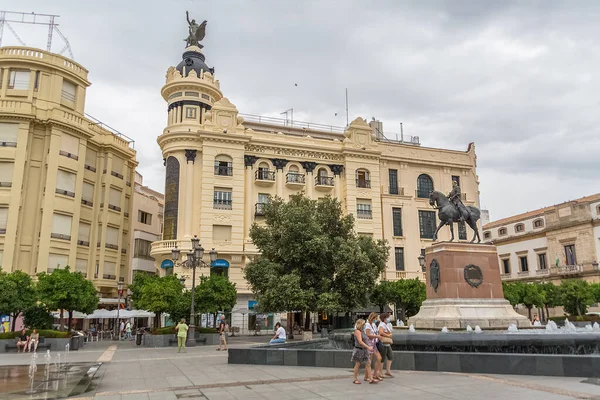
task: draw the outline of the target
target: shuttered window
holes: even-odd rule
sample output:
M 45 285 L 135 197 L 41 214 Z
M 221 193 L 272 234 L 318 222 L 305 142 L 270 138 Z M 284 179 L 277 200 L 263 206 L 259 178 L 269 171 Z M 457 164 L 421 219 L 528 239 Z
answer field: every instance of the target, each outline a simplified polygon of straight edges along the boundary
M 68 134 L 63 133 L 61 137 L 60 152 L 61 155 L 71 158 L 78 159 L 79 149 L 79 138 Z
M 121 211 L 121 191 L 114 188 L 110 188 L 109 191 L 109 208 L 117 211 Z
M 9 89 L 22 90 L 29 90 L 30 75 L 31 75 L 30 71 L 18 70 L 12 70 L 9 75 L 9 79 L 8 86 Z
M 86 169 L 90 170 L 94 172 L 96 171 L 97 157 L 97 152 L 94 150 L 88 148 L 86 151 L 85 163 Z
M 231 234 L 232 226 L 217 225 L 213 225 L 213 241 L 218 242 L 231 241 Z
M 0 123 L 0 145 L 6 147 L 16 147 L 18 130 L 18 124 L 10 123 Z
M 58 239 L 70 240 L 71 236 L 72 217 L 67 215 L 54 213 L 53 216 L 52 228 L 51 237 Z
M 57 173 L 57 183 L 56 192 L 60 194 L 66 195 L 71 197 L 75 197 L 75 189 L 76 175 L 72 173 L 59 169 Z
M 87 182 L 83 182 L 82 195 L 82 203 L 88 205 L 92 206 L 93 204 L 94 190 L 94 185 Z
M 10 162 L 0 162 L 0 187 L 11 187 L 13 178 L 14 163 Z
M 6 232 L 8 213 L 8 207 L 0 207 L 0 234 L 5 234 Z
M 62 90 L 61 95 L 61 99 L 71 102 L 75 102 L 77 86 L 69 81 L 63 80 Z
M 123 177 L 124 164 L 124 160 L 118 157 L 113 157 L 112 162 L 112 172 L 116 174 L 122 179 Z
M 107 227 L 106 232 L 106 247 L 109 248 L 118 249 L 118 243 L 119 229 L 117 228 L 111 227 Z
M 68 257 L 67 255 L 57 254 L 50 253 L 48 257 L 48 262 L 47 266 L 48 268 L 48 272 L 50 272 L 54 270 L 55 269 L 63 269 L 67 266 L 68 262 Z
M 83 222 L 79 222 L 78 240 L 78 244 L 82 245 L 89 246 L 91 228 L 91 224 Z
M 125 217 L 128 217 L 129 215 L 130 200 L 129 197 L 125 197 L 124 204 L 124 213 Z
M 112 262 L 105 262 L 104 265 L 103 278 L 106 279 L 116 279 L 116 263 Z
M 85 259 L 77 258 L 76 261 L 76 266 L 75 270 L 78 272 L 82 273 L 83 277 L 87 277 L 87 260 Z

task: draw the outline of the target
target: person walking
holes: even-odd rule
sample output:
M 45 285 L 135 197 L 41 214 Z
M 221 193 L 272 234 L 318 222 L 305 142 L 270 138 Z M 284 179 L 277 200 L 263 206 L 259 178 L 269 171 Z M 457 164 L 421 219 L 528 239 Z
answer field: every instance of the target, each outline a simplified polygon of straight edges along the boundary
M 370 384 L 375 384 L 379 382 L 372 377 L 370 362 L 370 357 L 369 352 L 373 351 L 373 349 L 368 343 L 368 338 L 364 331 L 365 323 L 365 319 L 360 319 L 356 321 L 354 333 L 354 347 L 350 361 L 354 363 L 353 375 L 354 374 L 353 384 L 362 384 L 358 378 L 359 369 L 364 366 L 366 375 Z
M 382 357 L 382 365 L 381 369 L 383 370 L 384 365 L 386 370 L 385 376 L 392 377 L 394 376 L 390 373 L 390 368 L 394 357 L 392 349 L 390 344 L 393 344 L 392 335 L 392 331 L 389 327 L 390 319 L 389 315 L 386 313 L 380 314 L 380 320 L 381 322 L 378 328 L 378 332 L 381 338 L 381 342 L 383 346 Z
M 221 351 L 221 345 L 224 345 L 224 350 L 228 350 L 226 336 L 227 338 L 227 324 L 225 320 L 225 316 L 221 314 L 220 318 L 219 327 L 219 347 L 216 351 Z
M 365 332 L 368 338 L 368 345 L 374 349 L 369 351 L 370 355 L 370 363 L 374 360 L 373 371 L 373 379 L 381 381 L 384 379 L 381 375 L 381 363 L 382 357 L 378 349 L 377 343 L 380 338 L 377 328 L 375 323 L 378 317 L 375 312 L 371 312 L 365 325 Z M 368 379 L 367 374 L 365 374 L 365 381 Z
M 185 319 L 181 319 L 179 324 L 174 328 L 177 332 L 178 349 L 178 353 L 180 353 L 183 348 L 184 353 L 185 352 L 186 352 L 185 346 L 187 335 L 187 333 L 189 328 L 187 324 Z
M 130 321 L 127 321 L 125 328 L 125 335 L 124 335 L 122 340 L 125 341 L 126 338 L 129 338 L 130 342 L 134 340 L 132 336 L 132 330 Z
M 125 325 L 124 320 L 122 320 L 120 321 L 119 332 L 119 338 L 122 338 L 124 336 L 125 330 Z

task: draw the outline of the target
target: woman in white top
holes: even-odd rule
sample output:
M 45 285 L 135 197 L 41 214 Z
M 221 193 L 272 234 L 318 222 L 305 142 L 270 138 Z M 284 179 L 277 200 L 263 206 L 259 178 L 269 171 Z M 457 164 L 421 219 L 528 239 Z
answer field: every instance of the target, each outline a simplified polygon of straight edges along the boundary
M 379 333 L 382 338 L 383 349 L 382 354 L 382 370 L 385 363 L 386 371 L 385 376 L 390 377 L 394 377 L 391 374 L 390 369 L 393 359 L 393 352 L 391 347 L 392 335 L 392 331 L 389 327 L 390 318 L 388 313 L 384 313 L 380 315 Z
M 375 323 L 377 316 L 376 312 L 372 312 L 369 316 L 368 321 L 365 325 L 365 333 L 369 340 L 369 346 L 373 348 L 373 351 L 369 351 L 371 356 L 370 361 L 375 359 L 375 364 L 373 370 L 373 379 L 381 381 L 383 380 L 382 373 L 382 364 L 381 362 L 382 358 L 377 348 L 377 342 L 380 338 Z M 365 373 L 365 382 L 368 378 Z
M 270 344 L 278 344 L 285 343 L 286 341 L 286 334 L 285 329 L 281 326 L 280 322 L 276 322 L 276 332 L 273 338 L 271 339 Z

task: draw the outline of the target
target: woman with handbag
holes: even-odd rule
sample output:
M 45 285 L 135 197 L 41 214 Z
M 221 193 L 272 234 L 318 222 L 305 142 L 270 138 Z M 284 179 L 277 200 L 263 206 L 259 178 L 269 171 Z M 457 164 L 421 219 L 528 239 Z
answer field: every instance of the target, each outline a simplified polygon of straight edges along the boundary
M 388 325 L 390 321 L 390 317 L 386 312 L 380 315 L 381 322 L 379 325 L 378 332 L 381 338 L 381 342 L 384 349 L 381 351 L 382 357 L 382 370 L 384 363 L 386 371 L 385 376 L 389 377 L 393 377 L 390 371 L 391 366 L 393 358 L 393 352 L 391 346 L 393 344 L 392 333 Z
M 372 312 L 368 317 L 368 321 L 365 325 L 365 333 L 368 338 L 368 342 L 369 346 L 373 348 L 373 351 L 369 351 L 370 355 L 369 364 L 374 359 L 375 362 L 373 368 L 373 379 L 380 381 L 383 381 L 382 372 L 381 355 L 378 349 L 378 340 L 380 337 L 376 328 L 375 323 L 377 316 L 376 312 Z M 365 382 L 368 378 L 365 373 Z M 379 346 L 381 346 L 380 342 Z
M 351 359 L 354 364 L 354 384 L 362 384 L 358 379 L 358 373 L 361 366 L 364 366 L 366 375 L 370 384 L 377 384 L 379 381 L 373 379 L 371 373 L 369 351 L 374 350 L 368 344 L 368 339 L 364 331 L 365 321 L 363 318 L 356 321 L 354 335 L 354 347 Z

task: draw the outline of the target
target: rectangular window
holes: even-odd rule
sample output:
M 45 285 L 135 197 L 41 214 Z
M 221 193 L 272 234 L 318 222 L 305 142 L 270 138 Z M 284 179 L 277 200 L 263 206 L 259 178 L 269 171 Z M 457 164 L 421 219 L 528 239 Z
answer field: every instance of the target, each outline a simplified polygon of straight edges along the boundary
M 232 176 L 232 162 L 227 161 L 223 160 L 215 160 L 214 163 L 214 173 L 215 175 L 226 176 Z
M 50 253 L 48 257 L 48 262 L 47 266 L 48 270 L 49 273 L 53 271 L 55 269 L 63 269 L 67 266 L 68 262 L 68 256 L 66 255 L 58 254 L 54 254 Z
M 546 255 L 545 253 L 542 253 L 538 254 L 538 264 L 540 270 L 546 270 L 547 268 Z
M 86 148 L 85 164 L 85 168 L 93 172 L 96 172 L 97 156 L 97 152 L 94 150 L 88 148 L 87 150 Z
M 70 102 L 71 102 L 75 103 L 77 86 L 69 81 L 63 80 L 63 82 L 61 94 L 61 99 Z
M 82 204 L 88 205 L 89 206 L 93 206 L 94 189 L 94 185 L 87 182 L 83 182 L 82 193 Z
M 9 76 L 8 89 L 23 90 L 29 90 L 30 75 L 31 75 L 30 71 L 18 70 L 11 70 Z
M 520 256 L 519 259 L 520 266 L 521 272 L 527 272 L 528 270 L 528 263 L 527 256 Z
M 213 208 L 218 209 L 232 209 L 232 193 L 230 190 L 224 189 L 215 188 L 213 202 Z
M 83 222 L 79 222 L 78 241 L 78 245 L 89 246 L 91 228 L 91 224 Z
M 87 277 L 87 260 L 85 259 L 77 258 L 76 261 L 76 269 L 75 267 L 76 272 L 80 272 L 84 277 Z
M 196 111 L 197 111 L 195 107 L 186 107 L 186 113 L 185 111 L 186 119 L 196 119 Z
M 393 232 L 393 236 L 403 236 L 402 225 L 402 209 L 400 208 L 392 208 L 392 214 Z
M 111 187 L 109 190 L 109 209 L 111 209 L 120 212 L 121 210 L 121 196 L 122 192 L 119 190 Z
M 12 187 L 13 172 L 14 168 L 14 163 L 10 162 L 0 162 L 0 187 Z
M 40 77 L 40 71 L 36 71 L 35 74 L 34 87 L 34 91 L 38 91 L 39 87 Z
M 111 175 L 112 175 L 118 178 L 123 179 L 124 164 L 124 160 L 118 157 L 113 157 L 112 160 Z
M 9 207 L 5 206 L 4 207 L 0 207 L 0 234 L 6 234 L 7 221 L 8 215 L 8 208 Z
M 370 200 L 362 200 L 358 199 L 357 202 L 357 218 L 362 219 L 372 219 L 372 213 L 371 204 Z
M 130 204 L 130 200 L 129 197 L 126 196 L 125 198 L 124 207 L 124 215 L 125 217 L 129 217 Z
M 230 242 L 231 240 L 231 236 L 232 226 L 218 225 L 213 225 L 213 242 Z
M 393 194 L 395 195 L 399 194 L 398 187 L 398 177 L 397 170 L 395 169 L 390 169 L 388 170 L 389 176 L 389 194 Z
M 117 228 L 112 227 L 108 226 L 106 230 L 106 242 L 105 246 L 108 248 L 114 249 L 118 249 L 118 243 L 119 229 Z
M 57 239 L 70 240 L 71 236 L 72 216 L 61 214 L 53 213 L 53 219 L 52 226 L 51 237 Z
M 105 261 L 104 265 L 103 274 L 103 279 L 116 279 L 116 263 L 114 262 L 109 262 Z
M 460 186 L 460 177 L 458 176 L 452 176 L 452 181 L 458 183 L 456 184 Z
M 504 274 L 510 274 L 511 272 L 510 264 L 510 260 L 508 259 L 502 259 L 503 271 Z
M 151 241 L 149 241 L 141 239 L 135 239 L 134 242 L 134 258 L 140 258 L 150 260 L 154 260 L 154 258 L 152 258 L 150 254 L 151 248 Z
M 405 270 L 404 259 L 404 248 L 400 247 L 395 247 L 395 263 L 396 271 L 403 271 Z
M 63 133 L 61 136 L 60 151 L 60 155 L 62 155 L 73 159 L 78 160 L 79 144 L 79 138 L 68 134 Z
M 138 222 L 149 225 L 153 224 L 152 223 L 152 215 L 149 213 L 139 210 L 138 211 Z
M 458 228 L 459 240 L 467 240 L 467 235 L 466 224 L 464 221 L 458 223 Z
M 0 146 L 5 147 L 16 147 L 17 141 L 18 129 L 19 125 L 12 123 L 0 123 Z
M 420 238 L 432 239 L 436 229 L 436 218 L 435 211 L 425 211 L 419 210 L 418 213 L 419 218 L 420 234 Z
M 577 265 L 577 261 L 575 249 L 575 244 L 571 244 L 569 245 L 564 246 L 565 251 L 565 255 L 566 265 Z
M 269 194 L 259 193 L 258 196 L 258 203 L 261 204 L 265 204 L 269 202 Z
M 57 172 L 57 176 L 56 193 L 64 195 L 71 197 L 75 197 L 75 193 L 76 175 L 67 171 L 59 169 Z

